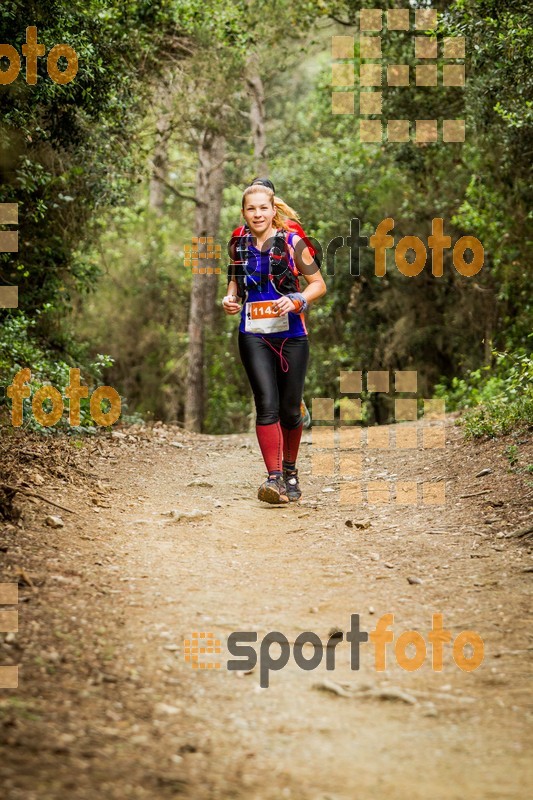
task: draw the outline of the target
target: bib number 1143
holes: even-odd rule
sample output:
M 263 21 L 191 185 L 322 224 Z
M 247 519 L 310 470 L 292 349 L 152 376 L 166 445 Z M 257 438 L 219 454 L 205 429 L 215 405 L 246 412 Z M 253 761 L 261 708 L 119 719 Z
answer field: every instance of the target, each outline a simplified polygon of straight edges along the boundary
M 251 311 L 252 319 L 275 318 L 279 316 L 274 310 L 272 306 L 272 303 L 268 301 L 262 302 L 257 302 L 249 304 L 252 306 Z
M 245 330 L 254 333 L 266 333 L 278 331 L 288 330 L 289 326 L 289 320 L 288 315 L 280 316 L 274 311 L 271 300 L 246 303 L 246 311 Z

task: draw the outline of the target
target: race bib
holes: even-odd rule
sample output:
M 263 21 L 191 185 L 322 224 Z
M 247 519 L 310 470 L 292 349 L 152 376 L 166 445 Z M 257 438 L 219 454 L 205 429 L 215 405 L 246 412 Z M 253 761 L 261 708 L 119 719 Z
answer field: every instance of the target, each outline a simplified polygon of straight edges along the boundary
M 271 301 L 246 302 L 245 311 L 245 331 L 252 333 L 269 333 L 281 331 L 285 331 L 289 329 L 289 320 L 288 315 L 280 316 L 274 312 Z

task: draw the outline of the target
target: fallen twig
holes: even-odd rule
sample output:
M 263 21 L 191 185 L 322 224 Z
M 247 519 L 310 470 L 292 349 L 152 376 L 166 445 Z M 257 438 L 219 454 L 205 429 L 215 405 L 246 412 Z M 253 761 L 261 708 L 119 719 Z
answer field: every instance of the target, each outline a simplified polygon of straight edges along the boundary
M 462 703 L 472 703 L 476 702 L 476 699 L 472 697 L 463 695 L 455 695 L 442 692 L 418 690 L 409 690 L 413 695 L 431 700 L 437 699 Z
M 416 698 L 409 694 L 399 689 L 393 687 L 380 689 L 358 692 L 355 696 L 364 697 L 368 697 L 383 700 L 399 700 L 407 704 L 413 705 L 417 703 Z
M 478 496 L 489 493 L 493 490 L 489 489 L 486 489 L 477 492 L 466 494 L 460 495 L 459 498 L 462 499 Z
M 23 494 L 23 495 L 37 498 L 49 504 L 62 510 L 74 514 L 79 513 L 67 507 L 50 500 L 47 498 L 37 493 L 18 487 L 2 483 L 0 484 L 0 488 L 19 493 Z
M 406 692 L 395 687 L 384 687 L 378 688 L 367 685 L 352 686 L 348 683 L 338 683 L 329 679 L 324 679 L 314 685 L 314 688 L 325 691 L 329 691 L 342 697 L 349 698 L 362 698 L 386 700 L 399 700 L 411 705 L 417 703 L 417 698 L 432 700 L 443 700 L 467 704 L 476 702 L 475 698 L 469 696 L 448 694 L 443 692 L 416 690 L 412 689 Z
M 525 536 L 533 532 L 533 524 L 530 525 L 509 534 L 508 533 L 506 538 L 519 538 Z
M 320 682 L 315 684 L 314 688 L 324 691 L 329 691 L 339 696 L 349 698 L 353 697 L 353 691 L 349 691 L 339 684 L 333 681 L 325 679 Z
M 416 704 L 417 700 L 414 696 L 394 687 L 376 688 L 357 688 L 355 687 L 346 689 L 342 685 L 328 679 L 315 684 L 315 688 L 320 690 L 329 691 L 342 697 L 351 698 L 355 698 L 389 700 L 398 700 L 411 705 Z

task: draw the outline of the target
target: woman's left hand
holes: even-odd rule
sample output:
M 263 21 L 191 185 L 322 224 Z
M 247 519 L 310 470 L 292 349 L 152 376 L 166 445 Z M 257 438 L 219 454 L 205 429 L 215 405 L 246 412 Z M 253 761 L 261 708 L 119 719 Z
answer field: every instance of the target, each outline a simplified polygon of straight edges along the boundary
M 290 312 L 294 312 L 296 307 L 294 303 L 289 297 L 283 297 L 276 300 L 272 303 L 272 307 L 275 313 L 279 314 L 279 316 L 283 316 Z

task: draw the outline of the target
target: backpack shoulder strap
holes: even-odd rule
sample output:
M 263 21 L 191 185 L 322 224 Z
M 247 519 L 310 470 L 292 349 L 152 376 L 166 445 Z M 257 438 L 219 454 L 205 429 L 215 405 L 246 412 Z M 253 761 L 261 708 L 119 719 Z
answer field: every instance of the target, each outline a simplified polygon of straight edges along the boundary
M 247 259 L 248 241 L 249 230 L 245 224 L 234 231 L 230 244 L 230 263 L 228 266 L 228 284 L 231 280 L 235 280 L 237 284 L 237 293 L 239 297 L 244 297 L 245 293 L 245 267 Z
M 272 245 L 270 249 L 270 256 L 269 260 L 270 268 L 271 275 L 282 274 L 286 271 L 288 264 L 290 268 L 290 257 L 287 245 L 287 231 L 283 229 L 278 229 L 273 239 Z
M 297 231 L 287 230 L 286 235 L 285 246 L 287 254 L 287 259 L 289 267 L 294 274 L 298 276 L 299 271 L 294 259 L 291 255 L 289 250 L 289 246 L 294 250 L 294 246 L 293 241 L 295 235 L 299 235 Z

